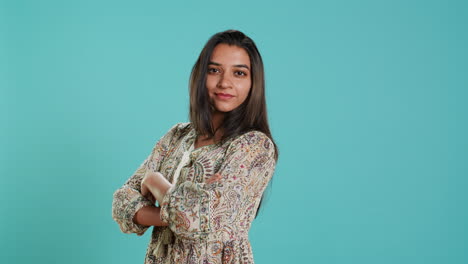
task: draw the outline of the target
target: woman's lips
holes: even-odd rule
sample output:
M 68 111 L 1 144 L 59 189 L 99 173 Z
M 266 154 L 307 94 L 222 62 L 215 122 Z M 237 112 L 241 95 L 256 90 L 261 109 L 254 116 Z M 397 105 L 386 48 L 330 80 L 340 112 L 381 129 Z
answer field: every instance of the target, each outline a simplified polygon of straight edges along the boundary
M 235 97 L 229 94 L 219 93 L 215 93 L 218 98 L 223 99 L 229 99 Z

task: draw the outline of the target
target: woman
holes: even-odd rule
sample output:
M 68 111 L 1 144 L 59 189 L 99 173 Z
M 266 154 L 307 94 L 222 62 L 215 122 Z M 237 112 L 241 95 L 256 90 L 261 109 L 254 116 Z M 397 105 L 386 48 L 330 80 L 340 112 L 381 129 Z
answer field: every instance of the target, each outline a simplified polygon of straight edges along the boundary
M 154 227 L 144 263 L 254 263 L 248 235 L 251 223 L 255 217 L 264 191 L 273 174 L 278 156 L 278 152 L 268 125 L 265 99 L 263 62 L 254 42 L 240 31 L 229 30 L 216 34 L 207 42 L 193 68 L 190 79 L 190 123 L 177 123 L 155 145 L 152 152 L 125 184 L 114 193 L 112 215 L 124 233 L 135 233 L 141 236 L 150 226 Z

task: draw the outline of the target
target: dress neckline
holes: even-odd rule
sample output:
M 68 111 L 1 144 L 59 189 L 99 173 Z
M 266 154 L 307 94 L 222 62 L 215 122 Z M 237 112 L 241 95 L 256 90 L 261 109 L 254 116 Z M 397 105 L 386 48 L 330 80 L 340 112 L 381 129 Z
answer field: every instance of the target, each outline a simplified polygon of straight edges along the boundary
M 194 128 L 191 128 L 191 130 L 189 134 L 189 140 L 187 141 L 189 144 L 189 150 L 192 152 L 196 152 L 203 149 L 207 148 L 208 149 L 214 146 L 219 146 L 219 143 L 215 143 L 202 146 L 198 147 L 195 147 L 195 142 L 198 136 Z

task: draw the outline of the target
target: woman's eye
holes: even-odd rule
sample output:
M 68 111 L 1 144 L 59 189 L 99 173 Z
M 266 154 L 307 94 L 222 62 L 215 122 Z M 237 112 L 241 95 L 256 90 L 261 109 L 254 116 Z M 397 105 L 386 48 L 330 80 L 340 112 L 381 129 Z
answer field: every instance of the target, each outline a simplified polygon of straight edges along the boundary
M 247 74 L 245 72 L 241 71 L 236 71 L 235 74 L 241 76 L 246 76 Z
M 209 68 L 208 71 L 210 73 L 215 73 L 219 72 L 219 70 L 215 68 Z

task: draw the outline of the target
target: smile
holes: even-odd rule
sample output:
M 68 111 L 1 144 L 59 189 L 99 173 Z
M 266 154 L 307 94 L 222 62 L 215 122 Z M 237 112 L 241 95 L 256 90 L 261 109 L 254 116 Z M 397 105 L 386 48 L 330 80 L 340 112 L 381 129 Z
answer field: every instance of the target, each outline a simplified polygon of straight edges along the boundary
M 219 93 L 215 93 L 216 96 L 220 99 L 226 99 L 224 100 L 232 98 L 235 96 L 229 94 Z

